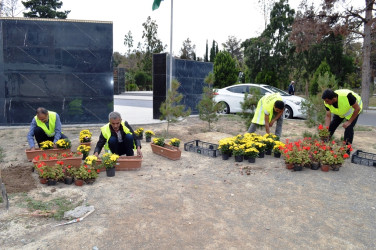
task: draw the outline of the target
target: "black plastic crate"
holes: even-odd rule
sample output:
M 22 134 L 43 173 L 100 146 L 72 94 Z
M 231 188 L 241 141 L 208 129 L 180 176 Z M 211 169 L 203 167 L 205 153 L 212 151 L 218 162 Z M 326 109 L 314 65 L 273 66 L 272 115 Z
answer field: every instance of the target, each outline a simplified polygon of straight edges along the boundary
M 199 140 L 192 140 L 194 141 L 190 141 L 184 144 L 184 150 L 189 152 L 193 152 L 208 156 L 212 157 L 216 157 L 220 155 L 220 151 L 218 149 L 219 145 L 201 141 Z
M 373 166 L 376 167 L 376 154 L 365 152 L 364 152 L 361 150 L 357 150 L 352 156 L 351 161 L 352 163 L 369 166 Z

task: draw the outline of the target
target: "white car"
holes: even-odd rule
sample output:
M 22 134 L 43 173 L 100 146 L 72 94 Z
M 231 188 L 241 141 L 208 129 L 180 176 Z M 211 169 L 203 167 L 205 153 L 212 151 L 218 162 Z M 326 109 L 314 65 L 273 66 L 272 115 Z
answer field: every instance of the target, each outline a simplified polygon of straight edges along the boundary
M 294 118 L 292 117 L 301 118 L 306 118 L 305 114 L 302 113 L 301 106 L 302 101 L 306 99 L 298 96 L 291 95 L 284 91 L 272 86 L 263 84 L 244 83 L 246 84 L 239 84 L 233 85 L 220 89 L 216 89 L 215 97 L 215 101 L 219 103 L 224 103 L 222 112 L 227 114 L 232 113 L 242 112 L 241 102 L 244 102 L 244 94 L 249 92 L 252 89 L 258 89 L 262 95 L 274 93 L 279 92 L 285 104 L 284 118 Z

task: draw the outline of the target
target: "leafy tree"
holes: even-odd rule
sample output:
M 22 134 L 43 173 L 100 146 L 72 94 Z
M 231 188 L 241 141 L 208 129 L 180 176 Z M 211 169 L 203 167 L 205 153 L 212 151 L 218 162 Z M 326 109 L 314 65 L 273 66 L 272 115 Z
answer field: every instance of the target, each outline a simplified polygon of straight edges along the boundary
M 221 51 L 216 55 L 213 68 L 215 79 L 215 86 L 219 88 L 222 88 L 233 84 L 236 83 L 238 76 L 238 72 L 240 71 L 236 68 L 236 64 L 235 61 L 228 52 L 224 51 L 223 52 Z
M 163 119 L 167 120 L 166 138 L 167 136 L 168 138 L 168 133 L 170 124 L 178 121 L 177 119 L 181 117 L 185 117 L 189 116 L 191 112 L 190 108 L 186 111 L 184 111 L 185 107 L 185 105 L 178 104 L 182 101 L 183 95 L 178 93 L 178 88 L 180 87 L 180 83 L 175 79 L 173 79 L 171 83 L 171 89 L 169 89 L 167 94 L 166 101 L 162 103 L 159 110 L 160 110 L 161 114 L 160 120 L 164 120 Z
M 270 14 L 270 22 L 260 37 L 248 39 L 242 43 L 242 47 L 244 47 L 244 52 L 245 64 L 248 66 L 250 75 L 248 77 L 252 80 L 256 79 L 257 76 L 261 71 L 263 76 L 276 74 L 276 82 L 273 82 L 273 86 L 284 88 L 288 81 L 290 68 L 290 62 L 292 58 L 292 48 L 288 40 L 289 35 L 294 18 L 295 11 L 291 8 L 286 0 L 281 0 L 275 4 Z M 274 72 L 271 74 L 266 72 Z
M 216 55 L 218 52 L 218 46 L 215 44 L 217 44 L 215 40 L 213 40 L 211 49 L 210 50 L 210 60 L 208 61 L 213 62 L 214 62 Z
M 291 39 L 296 46 L 298 51 L 303 51 L 307 50 L 313 45 L 317 44 L 331 34 L 337 35 L 340 34 L 346 36 L 350 33 L 358 35 L 363 41 L 362 79 L 362 92 L 361 94 L 364 108 L 368 108 L 371 82 L 371 47 L 371 35 L 376 18 L 373 16 L 375 12 L 376 0 L 365 0 L 365 6 L 362 8 L 356 9 L 352 6 L 340 8 L 336 4 L 340 1 L 336 0 L 324 0 L 320 10 L 316 12 L 312 5 L 311 7 L 305 6 L 306 8 L 305 13 L 298 13 L 294 25 Z M 364 27 L 362 32 L 359 27 Z
M 211 71 L 204 80 L 208 85 L 203 88 L 203 93 L 202 98 L 198 104 L 199 116 L 200 119 L 208 122 L 208 126 L 209 132 L 211 129 L 211 125 L 212 123 L 217 121 L 218 119 L 218 113 L 221 108 L 221 105 L 214 100 L 215 94 L 214 96 L 213 86 L 215 79 L 214 75 Z
M 330 74 L 328 71 L 323 74 L 319 74 L 317 79 L 318 87 L 318 94 L 309 96 L 307 100 L 302 102 L 302 111 L 306 114 L 307 118 L 305 122 L 309 128 L 315 126 L 325 123 L 325 116 L 326 112 L 324 102 L 321 97 L 321 93 L 328 88 L 337 89 L 338 87 L 337 82 L 334 75 Z
M 208 56 L 208 40 L 206 40 L 206 51 L 204 57 L 204 62 L 208 62 L 209 61 Z
M 150 16 L 148 16 L 147 20 L 141 25 L 145 28 L 144 29 L 142 37 L 144 40 L 145 53 L 142 61 L 143 63 L 143 70 L 151 75 L 152 71 L 152 54 L 155 53 L 159 53 L 163 51 L 166 47 L 158 37 L 157 34 L 158 26 L 155 21 L 152 21 Z
M 28 1 L 22 1 L 22 3 L 26 9 L 30 9 L 30 11 L 28 12 L 23 12 L 24 17 L 39 18 L 52 18 L 65 19 L 67 18 L 70 11 L 56 11 L 61 8 L 63 4 L 61 1 L 57 0 L 30 0 Z
M 152 81 L 152 77 L 148 74 L 147 73 L 142 71 L 137 71 L 139 72 L 136 72 L 134 77 L 135 81 L 135 82 L 140 90 L 147 90 L 151 89 Z
M 133 38 L 132 33 L 131 31 L 127 31 L 129 32 L 125 35 L 124 40 L 124 44 L 127 49 L 128 47 L 127 52 L 127 53 L 129 56 L 133 47 Z
M 313 76 L 310 87 L 310 95 L 315 95 L 319 94 L 319 84 L 318 82 L 320 77 L 321 77 L 327 73 L 329 77 L 332 77 L 332 75 L 330 67 L 326 61 L 326 59 L 323 61 L 322 61 L 320 65 L 317 69 Z
M 4 0 L 0 2 L 0 16 L 11 17 L 15 17 L 22 12 L 20 4 L 18 0 Z
M 224 43 L 222 43 L 222 45 L 224 48 L 224 50 L 230 53 L 234 59 L 236 59 L 240 62 L 244 61 L 243 60 L 243 53 L 241 45 L 241 40 L 236 40 L 238 39 L 234 36 L 228 36 L 228 40 Z
M 180 58 L 182 59 L 195 60 L 196 55 L 195 54 L 195 50 L 196 46 L 191 44 L 191 40 L 188 38 L 184 41 L 183 42 L 183 46 L 180 51 L 181 53 Z

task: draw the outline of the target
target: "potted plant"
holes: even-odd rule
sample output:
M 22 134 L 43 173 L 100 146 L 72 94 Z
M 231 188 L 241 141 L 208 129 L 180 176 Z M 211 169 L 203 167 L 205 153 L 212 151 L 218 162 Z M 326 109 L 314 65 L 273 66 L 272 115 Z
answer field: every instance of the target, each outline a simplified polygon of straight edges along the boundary
M 219 141 L 219 145 L 218 148 L 222 155 L 222 159 L 224 160 L 228 160 L 231 155 L 232 151 L 230 148 L 231 147 L 234 145 L 234 142 L 232 138 L 224 138 Z
M 80 133 L 79 137 L 80 143 L 81 145 L 85 145 L 89 146 L 91 145 L 91 141 L 92 133 L 87 129 L 83 130 L 81 130 Z
M 89 178 L 90 174 L 90 173 L 87 171 L 91 169 L 86 165 L 82 165 L 78 168 L 75 168 L 73 172 L 74 179 L 75 181 L 75 185 L 77 186 L 81 186 L 83 185 L 85 180 Z
M 67 165 L 63 167 L 64 179 L 64 183 L 70 185 L 73 183 L 73 177 L 75 168 L 71 165 Z
M 44 141 L 40 143 L 40 148 L 43 150 L 53 149 L 54 147 L 54 143 L 52 141 L 46 140 L 48 141 Z
M 321 123 L 318 127 L 318 132 L 319 136 L 322 141 L 327 142 L 329 139 L 330 133 L 328 127 L 324 127 Z
M 155 133 L 154 132 L 150 130 L 146 130 L 145 133 L 146 142 L 151 142 L 151 137 L 155 135 Z
M 258 152 L 257 148 L 253 147 L 248 147 L 250 148 L 246 148 L 244 152 L 244 155 L 248 157 L 248 162 L 251 163 L 255 163 L 255 159 L 258 157 L 259 151 Z
M 143 135 L 144 129 L 141 127 L 137 129 L 134 131 L 135 136 L 136 134 L 136 139 L 142 140 L 143 139 Z
M 41 155 L 47 152 L 47 151 L 51 153 L 56 153 L 71 152 L 70 148 L 54 148 L 54 143 L 51 141 L 45 141 L 40 143 L 40 149 L 26 149 L 25 151 L 28 161 L 32 161 L 35 156 Z
M 63 170 L 62 169 L 62 165 L 58 164 L 54 165 L 56 166 L 43 166 L 43 177 L 47 179 L 47 185 L 56 185 L 57 181 L 63 178 L 64 176 Z
M 273 153 L 275 158 L 280 158 L 282 151 L 285 146 L 285 144 L 280 141 L 275 141 L 275 144 L 273 148 Z
M 105 167 L 107 176 L 110 177 L 111 177 L 115 176 L 115 168 L 117 161 L 119 157 L 119 155 L 110 153 L 106 153 L 101 157 L 102 161 L 102 167 Z
M 153 142 L 150 144 L 152 149 L 152 152 L 156 154 L 160 155 L 167 158 L 171 160 L 179 160 L 181 157 L 181 151 L 176 147 L 165 143 L 165 142 L 164 138 L 156 137 L 157 138 L 153 138 Z
M 65 138 L 64 139 L 60 139 L 56 142 L 57 148 L 64 149 L 70 149 L 71 147 L 71 141 L 69 139 Z
M 265 154 L 267 155 L 271 155 L 273 149 L 275 144 L 274 138 L 278 138 L 277 137 L 275 134 L 274 136 L 271 134 L 265 134 L 263 137 L 262 141 L 260 141 L 266 145 L 265 148 Z
M 233 153 L 236 162 L 241 162 L 243 161 L 244 153 L 244 149 L 245 145 L 243 144 L 236 144 L 230 147 L 230 148 L 232 151 L 232 155 Z
M 258 157 L 260 158 L 264 158 L 265 151 L 266 147 L 266 144 L 261 142 L 254 142 L 254 144 L 253 144 L 255 148 L 259 151 L 259 153 Z
M 90 150 L 91 150 L 91 146 L 83 144 L 79 145 L 77 148 L 77 152 L 78 150 L 81 154 L 82 152 L 82 159 L 85 160 L 89 154 Z
M 176 138 L 172 138 L 169 143 L 169 145 L 176 147 L 179 147 L 180 145 L 180 139 Z

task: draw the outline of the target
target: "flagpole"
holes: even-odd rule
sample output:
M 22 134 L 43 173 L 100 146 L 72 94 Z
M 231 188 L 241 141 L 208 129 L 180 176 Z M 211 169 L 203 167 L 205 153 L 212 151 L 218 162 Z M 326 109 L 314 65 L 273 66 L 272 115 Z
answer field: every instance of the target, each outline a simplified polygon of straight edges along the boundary
M 171 91 L 172 87 L 172 59 L 173 55 L 172 55 L 173 37 L 173 0 L 171 0 L 171 13 L 170 30 L 170 64 L 169 81 L 169 88 Z

